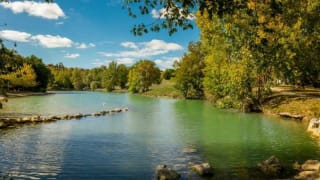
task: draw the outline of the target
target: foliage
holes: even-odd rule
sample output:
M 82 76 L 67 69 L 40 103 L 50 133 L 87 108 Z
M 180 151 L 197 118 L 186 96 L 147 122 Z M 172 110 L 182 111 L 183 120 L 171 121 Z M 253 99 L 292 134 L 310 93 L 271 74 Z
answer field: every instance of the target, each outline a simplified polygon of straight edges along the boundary
M 162 74 L 162 79 L 169 80 L 173 77 L 175 77 L 175 70 L 173 69 L 165 69 Z
M 15 71 L 5 74 L 1 75 L 0 78 L 4 80 L 7 80 L 10 85 L 12 86 L 24 88 L 23 87 L 29 88 L 30 87 L 34 87 L 37 85 L 36 80 L 36 74 L 31 65 L 27 64 L 23 64 L 22 67 L 21 67 Z
M 159 19 L 151 24 L 147 25 L 143 23 L 135 25 L 132 30 L 133 34 L 140 36 L 150 31 L 154 32 L 158 32 L 162 29 L 166 29 L 170 35 L 178 31 L 179 27 L 183 30 L 192 29 L 194 25 L 192 21 L 194 14 L 194 10 L 198 9 L 201 13 L 206 10 L 211 15 L 216 14 L 221 17 L 225 14 L 229 14 L 233 13 L 237 9 L 241 9 L 246 4 L 247 0 L 242 0 L 238 1 L 232 0 L 182 0 L 184 1 L 178 0 L 126 0 L 126 4 L 125 8 L 127 8 L 130 17 L 136 18 L 138 14 L 144 15 L 148 15 L 156 9 L 161 11 Z M 140 7 L 137 13 L 134 7 Z
M 188 48 L 189 52 L 182 57 L 181 61 L 177 62 L 176 61 L 175 67 L 176 65 L 176 82 L 177 80 L 176 86 L 183 94 L 184 97 L 188 99 L 199 99 L 203 98 L 204 94 L 203 87 L 203 81 L 204 75 L 203 70 L 205 66 L 204 59 L 204 54 L 201 50 L 201 44 L 200 42 L 196 42 L 194 43 L 190 43 Z
M 37 79 L 36 77 L 36 79 L 37 83 L 36 88 L 41 91 L 45 91 L 49 82 L 50 78 L 52 78 L 52 76 L 51 72 L 42 61 L 41 59 L 33 55 L 29 57 L 26 57 L 26 62 L 30 63 L 35 71 Z
M 128 80 L 128 75 L 129 71 L 128 69 L 125 65 L 121 64 L 119 66 L 118 64 L 117 71 L 117 77 L 118 75 L 117 85 L 121 87 L 122 89 L 126 88 L 126 87 Z
M 130 70 L 128 75 L 129 91 L 133 93 L 141 92 L 145 92 L 149 90 L 149 88 L 152 84 L 159 83 L 160 83 L 160 70 L 153 61 L 147 60 L 141 60 L 134 64 Z
M 315 55 L 319 50 L 319 22 L 319 18 L 314 18 L 319 14 L 320 6 L 320 2 L 312 1 L 276 1 L 257 1 L 249 0 L 241 8 L 232 10 L 232 12 L 221 14 L 203 11 L 197 14 L 197 23 L 201 31 L 201 36 L 202 48 L 206 55 L 206 63 L 204 83 L 207 98 L 220 105 L 228 107 L 241 107 L 248 112 L 256 108 L 270 92 L 270 86 L 275 82 L 281 82 L 289 84 L 318 86 L 320 75 L 319 56 Z
M 50 83 L 50 89 L 66 89 L 85 90 L 89 89 L 93 90 L 95 89 L 104 88 L 108 91 L 114 90 L 116 86 L 120 86 L 122 88 L 126 88 L 128 69 L 125 65 L 119 65 L 114 61 L 109 64 L 109 67 L 103 66 L 91 69 L 73 68 L 68 68 L 64 67 L 62 63 L 55 65 L 50 64 L 48 67 L 52 73 L 52 79 Z
M 0 49 L 0 76 L 3 80 L 0 80 L 0 86 L 2 89 L 5 87 L 9 90 L 16 90 L 20 89 L 36 91 L 44 91 L 46 88 L 51 77 L 50 71 L 43 63 L 41 59 L 33 55 L 29 57 L 24 57 L 18 54 L 15 50 L 11 50 L 5 47 L 3 43 L 0 41 L 1 48 Z M 30 80 L 30 82 L 21 82 L 25 80 Z

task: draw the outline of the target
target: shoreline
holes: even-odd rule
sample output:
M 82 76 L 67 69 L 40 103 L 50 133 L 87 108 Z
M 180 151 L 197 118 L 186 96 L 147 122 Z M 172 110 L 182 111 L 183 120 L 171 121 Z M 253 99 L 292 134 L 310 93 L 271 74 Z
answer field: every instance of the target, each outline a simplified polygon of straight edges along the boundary
M 284 92 L 274 91 L 274 93 L 269 97 L 267 101 L 262 104 L 262 110 L 261 112 L 263 115 L 279 117 L 284 120 L 291 120 L 299 122 L 304 125 L 308 124 L 306 131 L 310 132 L 313 136 L 320 138 L 320 129 L 318 121 L 320 121 L 320 95 L 320 91 L 315 97 L 313 93 L 311 97 L 304 94 L 299 94 L 295 92 L 290 92 L 290 94 Z M 0 102 L 4 102 L 11 98 L 23 97 L 32 96 L 36 96 L 51 95 L 56 93 L 48 90 L 47 92 L 31 92 L 7 93 L 6 96 L 0 95 Z M 147 92 L 134 94 L 139 96 L 151 98 L 162 98 L 169 99 L 182 100 L 181 96 L 173 96 L 169 94 L 153 93 Z M 109 93 L 130 93 L 126 90 L 116 90 Z M 97 89 L 89 92 L 108 92 L 101 89 Z M 208 100 L 202 99 L 199 100 L 206 102 Z M 313 119 L 319 119 L 319 120 L 315 121 L 310 121 Z
M 9 92 L 11 93 L 6 93 L 6 97 L 9 98 L 23 97 L 32 96 L 40 96 L 47 95 L 56 94 L 52 92 L 23 92 L 15 93 Z

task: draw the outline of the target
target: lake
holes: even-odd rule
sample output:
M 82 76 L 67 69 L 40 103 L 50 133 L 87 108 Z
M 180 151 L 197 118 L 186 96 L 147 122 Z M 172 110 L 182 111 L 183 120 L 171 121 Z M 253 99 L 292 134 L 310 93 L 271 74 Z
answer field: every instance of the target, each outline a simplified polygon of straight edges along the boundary
M 183 175 L 183 179 L 197 177 L 188 168 L 190 163 L 201 162 L 209 162 L 215 168 L 215 176 L 211 179 L 246 179 L 250 177 L 256 179 L 263 177 L 256 168 L 256 164 L 274 155 L 278 157 L 285 166 L 290 167 L 295 161 L 302 162 L 308 159 L 317 159 L 320 155 L 320 147 L 317 141 L 309 136 L 305 131 L 306 127 L 295 121 L 280 119 L 259 114 L 248 114 L 227 110 L 214 109 L 209 103 L 202 101 L 195 101 L 149 98 L 135 95 L 97 92 L 58 92 L 52 95 L 15 98 L 4 104 L 4 109 L 0 111 L 2 115 L 20 114 L 31 115 L 35 114 L 44 115 L 53 115 L 83 113 L 90 113 L 118 107 L 128 107 L 130 111 L 99 117 L 88 117 L 78 120 L 59 121 L 50 123 L 20 126 L 12 129 L 0 130 L 0 176 L 7 176 L 20 179 L 153 179 L 155 168 L 158 164 L 165 164 L 176 169 Z M 183 152 L 185 148 L 195 148 L 198 152 L 190 154 Z

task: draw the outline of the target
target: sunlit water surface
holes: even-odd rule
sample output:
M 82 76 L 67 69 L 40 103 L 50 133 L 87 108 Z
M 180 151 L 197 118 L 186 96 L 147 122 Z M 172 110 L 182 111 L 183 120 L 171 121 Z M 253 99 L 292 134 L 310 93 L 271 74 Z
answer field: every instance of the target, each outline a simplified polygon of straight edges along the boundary
M 277 156 L 289 168 L 294 161 L 301 162 L 308 159 L 318 159 L 320 154 L 320 148 L 316 140 L 310 138 L 301 124 L 297 122 L 269 117 L 258 114 L 247 114 L 223 110 L 217 110 L 204 101 L 192 101 L 148 98 L 134 95 L 93 92 L 57 92 L 53 95 L 27 97 L 11 99 L 4 105 L 4 109 L 0 111 L 1 115 L 30 114 L 50 115 L 84 113 L 91 113 L 105 109 L 109 109 L 117 107 L 129 107 L 129 111 L 100 117 L 89 117 L 79 120 L 59 121 L 51 123 L 24 126 L 0 131 L 0 176 L 6 176 L 21 179 L 46 179 L 50 178 L 65 179 L 153 179 L 155 167 L 159 164 L 166 164 L 176 169 L 182 174 L 184 179 L 197 177 L 189 169 L 189 164 L 197 162 L 209 162 L 215 167 L 215 175 L 212 179 L 232 179 L 263 178 L 255 168 L 257 163 L 273 155 Z M 183 154 L 183 149 L 188 147 L 196 148 L 199 152 L 192 154 Z

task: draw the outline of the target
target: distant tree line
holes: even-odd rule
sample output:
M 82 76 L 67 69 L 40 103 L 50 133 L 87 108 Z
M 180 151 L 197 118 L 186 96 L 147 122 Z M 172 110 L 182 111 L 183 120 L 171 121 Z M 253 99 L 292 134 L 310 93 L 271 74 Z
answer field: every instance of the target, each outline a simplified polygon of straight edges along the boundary
M 160 70 L 153 61 L 147 60 L 142 60 L 129 67 L 122 64 L 118 64 L 114 61 L 110 62 L 107 66 L 102 66 L 90 69 L 76 68 L 70 68 L 66 67 L 61 63 L 54 65 L 53 64 L 45 65 L 40 58 L 33 55 L 32 56 L 24 57 L 20 55 L 14 50 L 6 48 L 0 40 L 1 49 L 0 50 L 0 94 L 10 91 L 16 92 L 27 91 L 65 90 L 87 90 L 104 89 L 108 91 L 112 91 L 116 89 L 129 89 L 130 92 L 135 93 L 143 92 L 147 91 L 152 84 L 161 82 L 161 75 Z

